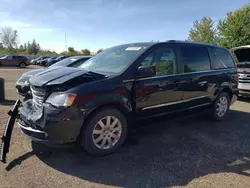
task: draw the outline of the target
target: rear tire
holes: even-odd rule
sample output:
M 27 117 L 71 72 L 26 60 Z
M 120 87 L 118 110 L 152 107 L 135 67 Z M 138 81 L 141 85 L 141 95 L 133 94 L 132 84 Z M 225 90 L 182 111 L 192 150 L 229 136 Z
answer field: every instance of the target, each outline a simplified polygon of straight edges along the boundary
M 127 134 L 127 121 L 125 116 L 119 111 L 113 108 L 105 108 L 93 114 L 84 126 L 81 132 L 81 145 L 85 152 L 90 155 L 97 156 L 105 156 L 110 154 L 116 151 L 124 142 L 126 138 Z
M 221 92 L 215 101 L 212 108 L 212 116 L 213 120 L 218 121 L 220 121 L 224 119 L 227 114 L 229 110 L 230 104 L 230 98 L 228 94 L 229 93 L 223 92 L 222 93 Z
M 22 61 L 19 65 L 20 68 L 26 68 L 26 64 L 23 62 Z

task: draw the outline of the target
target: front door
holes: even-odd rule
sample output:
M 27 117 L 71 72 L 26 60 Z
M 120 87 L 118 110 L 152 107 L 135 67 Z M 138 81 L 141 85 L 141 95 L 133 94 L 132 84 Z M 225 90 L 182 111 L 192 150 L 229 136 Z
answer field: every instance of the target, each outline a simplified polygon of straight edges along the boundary
M 136 104 L 137 118 L 147 117 L 152 116 L 159 115 L 167 113 L 181 109 L 181 105 L 180 101 L 183 96 L 183 92 L 181 91 L 179 86 L 178 63 L 175 46 L 169 44 L 157 48 L 148 54 L 148 55 L 140 65 L 154 65 L 156 69 L 156 76 L 152 77 L 139 79 L 135 81 L 134 88 L 136 99 L 135 97 Z

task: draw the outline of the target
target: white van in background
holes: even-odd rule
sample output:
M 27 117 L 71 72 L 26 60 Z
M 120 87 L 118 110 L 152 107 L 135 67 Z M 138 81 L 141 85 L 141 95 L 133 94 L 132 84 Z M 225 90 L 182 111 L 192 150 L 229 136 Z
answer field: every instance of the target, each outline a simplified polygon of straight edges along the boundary
M 231 49 L 230 50 L 236 61 L 237 65 L 239 81 L 238 87 L 239 89 L 239 95 L 245 97 L 250 97 L 250 45 L 245 45 L 247 46 L 243 46 L 235 47 Z

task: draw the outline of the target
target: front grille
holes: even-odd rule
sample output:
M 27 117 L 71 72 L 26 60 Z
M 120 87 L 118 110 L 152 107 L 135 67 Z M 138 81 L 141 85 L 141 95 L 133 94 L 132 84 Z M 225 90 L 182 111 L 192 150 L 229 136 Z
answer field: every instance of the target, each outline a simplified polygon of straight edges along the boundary
M 45 89 L 32 86 L 30 86 L 31 94 L 32 92 L 33 103 L 34 103 L 36 107 L 41 107 L 44 101 L 46 93 L 46 90 Z
M 246 73 L 239 73 L 239 82 L 244 83 L 250 83 L 250 74 Z

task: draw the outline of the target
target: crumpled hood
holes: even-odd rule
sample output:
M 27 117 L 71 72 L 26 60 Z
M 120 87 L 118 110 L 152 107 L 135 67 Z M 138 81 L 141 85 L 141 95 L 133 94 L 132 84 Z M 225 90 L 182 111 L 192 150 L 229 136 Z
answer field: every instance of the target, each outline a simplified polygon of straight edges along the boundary
M 73 79 L 80 77 L 84 77 L 84 75 L 88 76 L 88 72 L 82 69 L 77 68 L 61 67 L 54 67 L 43 71 L 33 76 L 29 79 L 30 84 L 32 85 L 41 87 L 51 85 L 57 85 L 62 84 Z

